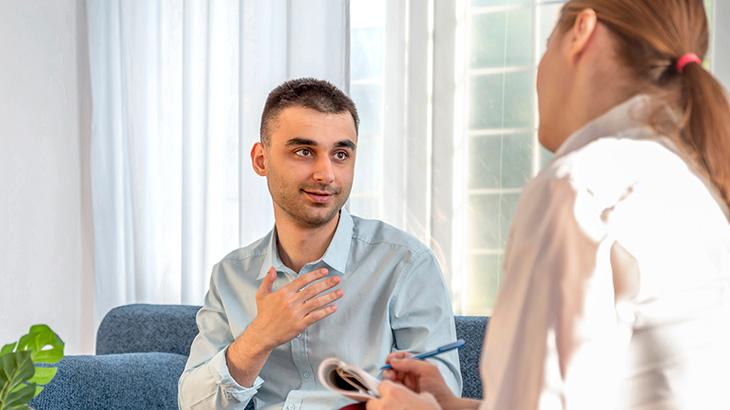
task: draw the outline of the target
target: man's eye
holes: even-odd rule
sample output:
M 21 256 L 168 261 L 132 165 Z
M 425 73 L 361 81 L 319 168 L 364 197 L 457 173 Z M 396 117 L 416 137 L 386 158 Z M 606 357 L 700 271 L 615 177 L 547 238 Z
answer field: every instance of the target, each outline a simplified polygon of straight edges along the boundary
M 340 151 L 335 153 L 335 158 L 342 161 L 348 159 L 350 154 L 344 151 Z
M 296 151 L 295 150 L 295 155 L 302 157 L 310 157 L 312 154 L 311 150 L 306 148 L 304 149 L 300 149 Z

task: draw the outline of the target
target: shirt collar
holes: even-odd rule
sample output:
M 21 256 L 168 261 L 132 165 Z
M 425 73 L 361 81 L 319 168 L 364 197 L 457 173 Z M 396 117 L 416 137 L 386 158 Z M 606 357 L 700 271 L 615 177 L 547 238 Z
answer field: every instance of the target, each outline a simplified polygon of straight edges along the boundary
M 268 235 L 268 244 L 266 247 L 266 251 L 263 262 L 260 269 L 259 275 L 257 276 L 257 280 L 261 279 L 265 276 L 269 269 L 273 266 L 277 272 L 288 270 L 279 257 L 277 245 L 277 232 L 275 226 Z
M 645 94 L 639 94 L 614 107 L 607 112 L 590 122 L 567 138 L 555 153 L 555 157 L 563 156 L 582 147 L 599 138 L 621 134 L 630 137 L 639 138 L 654 133 L 650 124 L 651 117 L 661 108 L 662 103 Z M 672 121 L 674 117 L 669 108 L 665 107 L 667 116 L 664 117 Z M 635 130 L 638 132 L 625 132 L 629 130 Z
M 334 235 L 330 243 L 321 260 L 325 262 L 330 268 L 344 275 L 347 263 L 354 230 L 354 223 L 352 217 L 346 209 L 342 208 L 340 212 L 340 218 Z
M 345 273 L 347 263 L 354 229 L 354 222 L 352 217 L 346 209 L 342 208 L 340 211 L 340 217 L 334 234 L 330 243 L 323 256 L 318 260 L 306 264 L 309 265 L 316 265 L 322 262 L 327 265 L 333 270 L 341 274 Z M 276 227 L 268 234 L 268 250 L 265 255 L 257 280 L 262 279 L 266 274 L 272 265 L 278 271 L 292 271 L 281 260 L 278 252 Z

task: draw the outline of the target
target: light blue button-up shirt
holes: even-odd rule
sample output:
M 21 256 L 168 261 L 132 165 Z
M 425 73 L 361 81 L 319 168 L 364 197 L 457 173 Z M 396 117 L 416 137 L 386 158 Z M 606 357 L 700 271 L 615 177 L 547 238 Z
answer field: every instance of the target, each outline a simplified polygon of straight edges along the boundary
M 351 215 L 343 209 L 332 241 L 321 259 L 307 264 L 297 273 L 285 266 L 279 259 L 275 229 L 260 240 L 231 253 L 215 266 L 203 308 L 198 312 L 197 321 L 200 332 L 193 342 L 186 368 L 179 381 L 179 404 L 183 409 L 244 408 L 253 398 L 257 409 L 336 409 L 352 402 L 348 399 L 326 390 L 316 377 L 319 364 L 328 357 L 336 357 L 346 362 L 358 365 L 372 374 L 376 373 L 390 351 L 405 350 L 419 353 L 456 340 L 451 304 L 438 263 L 430 250 L 411 235 L 379 221 L 362 219 Z M 344 297 L 336 302 L 338 309 L 334 314 L 314 324 L 289 342 L 275 348 L 252 387 L 241 387 L 229 373 L 225 356 L 225 349 L 248 325 L 256 315 L 255 293 L 271 265 L 277 270 L 278 277 L 274 283 L 275 290 L 289 283 L 299 275 L 324 267 L 342 278 L 338 287 L 344 291 Z M 456 394 L 460 394 L 462 385 L 457 352 L 453 351 L 432 359 L 439 367 L 448 385 Z

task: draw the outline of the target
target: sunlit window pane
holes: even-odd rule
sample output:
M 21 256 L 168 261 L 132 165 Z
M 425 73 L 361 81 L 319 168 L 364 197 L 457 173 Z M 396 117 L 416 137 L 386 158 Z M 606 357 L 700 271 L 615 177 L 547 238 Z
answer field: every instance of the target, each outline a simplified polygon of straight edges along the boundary
M 533 12 L 531 8 L 518 9 L 496 12 L 477 14 L 472 17 L 471 36 L 470 42 L 471 46 L 471 68 L 489 68 L 511 66 L 526 66 L 532 64 L 533 56 Z
M 519 193 L 486 193 L 482 194 L 470 194 L 470 207 L 469 211 L 470 229 L 469 241 L 473 250 L 478 250 L 501 251 L 506 244 L 511 220 L 519 197 Z
M 476 189 L 520 188 L 532 177 L 532 165 L 534 153 L 534 133 L 527 133 L 488 135 L 478 135 L 470 137 L 469 154 L 470 159 L 469 174 L 469 189 Z
M 519 72 L 505 72 L 501 73 L 475 76 L 470 80 L 470 118 L 469 129 L 478 129 L 527 128 L 532 128 L 534 123 L 534 100 L 535 96 L 534 83 L 534 70 Z
M 469 283 L 468 289 L 463 307 L 466 312 L 473 315 L 491 315 L 491 310 L 495 303 L 501 277 L 502 256 L 497 254 L 490 255 L 474 255 L 470 257 L 470 263 L 471 269 L 467 279 Z

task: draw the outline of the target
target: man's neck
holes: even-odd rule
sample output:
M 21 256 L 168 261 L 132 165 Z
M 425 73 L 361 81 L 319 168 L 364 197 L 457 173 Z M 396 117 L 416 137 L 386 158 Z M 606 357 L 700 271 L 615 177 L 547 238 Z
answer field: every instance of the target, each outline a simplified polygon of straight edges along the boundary
M 295 272 L 299 272 L 305 264 L 318 260 L 323 256 L 333 237 L 339 221 L 340 212 L 333 219 L 320 227 L 306 227 L 292 220 L 291 217 L 283 212 L 275 212 L 277 236 L 278 241 L 277 246 L 280 258 L 283 264 L 290 268 Z

